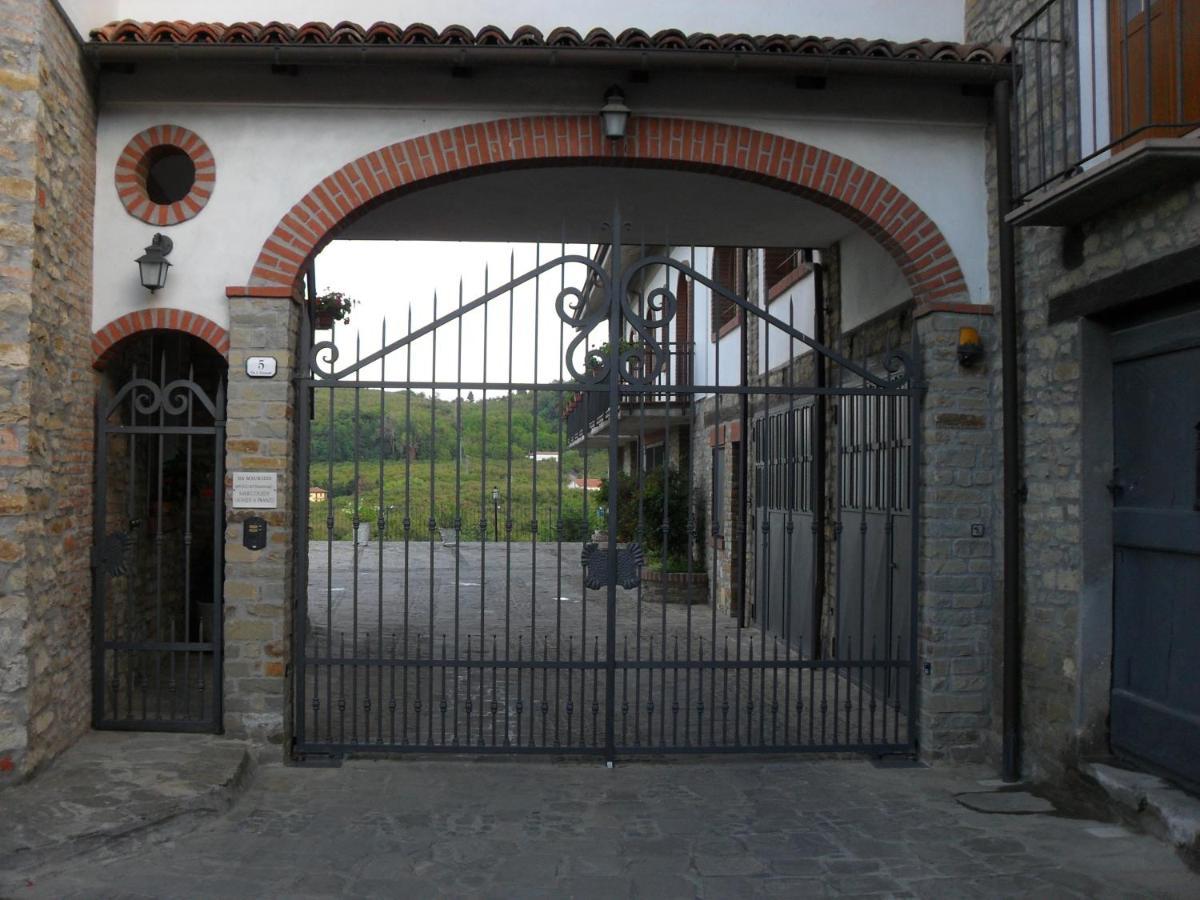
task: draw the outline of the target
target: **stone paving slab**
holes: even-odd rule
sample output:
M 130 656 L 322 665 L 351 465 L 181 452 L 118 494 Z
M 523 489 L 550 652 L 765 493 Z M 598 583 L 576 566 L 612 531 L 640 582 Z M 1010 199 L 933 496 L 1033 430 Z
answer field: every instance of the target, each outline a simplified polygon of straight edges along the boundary
M 234 809 L 185 835 L 120 842 L 67 864 L 13 873 L 18 882 L 0 880 L 0 896 L 73 898 L 218 897 L 742 898 L 747 897 L 1196 897 L 1200 881 L 1165 844 L 1118 826 L 1049 814 L 1001 815 L 980 813 L 959 805 L 957 795 L 980 791 L 987 772 L 958 769 L 876 769 L 867 762 L 817 759 L 712 759 L 621 764 L 612 770 L 583 762 L 412 760 L 349 761 L 341 769 L 306 769 L 265 763 Z
M 26 869 L 85 853 L 116 839 L 155 829 L 169 822 L 183 824 L 184 820 L 226 811 L 249 779 L 253 763 L 250 744 L 209 735 L 91 732 L 30 782 L 0 791 L 0 885 L 4 885 L 4 873 Z

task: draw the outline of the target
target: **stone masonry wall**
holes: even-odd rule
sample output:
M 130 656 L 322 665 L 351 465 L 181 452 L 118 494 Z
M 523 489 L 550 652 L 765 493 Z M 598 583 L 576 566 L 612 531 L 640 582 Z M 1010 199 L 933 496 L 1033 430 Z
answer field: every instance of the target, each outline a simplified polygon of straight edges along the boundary
M 301 306 L 288 297 L 239 297 L 229 298 L 231 316 L 225 473 L 227 521 L 225 553 L 224 631 L 224 717 L 226 733 L 274 742 L 283 741 L 291 715 L 289 682 L 293 568 L 294 476 L 292 466 L 294 395 L 291 385 Z M 236 471 L 277 472 L 279 505 L 273 510 L 246 510 L 233 507 L 232 473 Z M 245 549 L 242 544 L 243 521 L 251 515 L 261 515 L 268 523 L 268 546 L 259 552 Z M 250 355 L 276 357 L 279 371 L 273 379 L 249 379 L 245 373 L 245 359 Z
M 733 556 L 737 533 L 731 494 L 738 475 L 733 458 L 732 447 L 739 421 L 739 405 L 726 399 L 722 401 L 719 416 L 715 398 L 709 397 L 697 401 L 696 426 L 692 432 L 690 453 L 692 462 L 693 493 L 703 504 L 704 532 L 697 537 L 705 543 L 706 568 L 712 581 L 709 588 L 716 601 L 717 610 L 726 615 L 733 615 L 732 597 L 734 572 Z M 712 452 L 716 445 L 724 446 L 724 514 L 720 522 L 714 522 L 712 503 Z M 714 527 L 721 529 L 718 535 L 713 533 Z
M 1001 509 L 997 494 L 1001 471 L 995 436 L 1000 424 L 994 374 L 999 367 L 998 331 L 991 311 L 930 311 L 917 308 L 915 322 L 924 390 L 921 413 L 919 552 L 918 664 L 922 667 L 919 702 L 920 739 L 923 757 L 971 763 L 998 760 L 997 713 L 992 687 L 1000 671 L 995 659 L 995 610 L 998 606 Z M 957 356 L 959 328 L 966 325 L 978 328 L 985 348 L 984 359 L 971 368 L 960 365 Z
M 71 27 L 47 4 L 44 9 L 39 70 L 41 104 L 39 109 L 34 304 L 30 333 L 32 358 L 31 425 L 38 442 L 30 444 L 30 484 L 29 585 L 36 604 L 31 617 L 33 654 L 30 747 L 33 764 L 52 757 L 70 745 L 90 725 L 90 569 L 94 376 L 91 370 L 90 335 L 96 115 L 91 80 Z
M 88 727 L 90 719 L 90 579 L 93 377 L 90 363 L 90 325 L 95 116 L 90 75 L 70 25 L 45 0 L 3 0 L 0 4 L 0 206 L 0 782 L 23 777 L 67 747 Z
M 33 212 L 36 194 L 36 122 L 38 102 L 38 8 L 22 0 L 0 2 L 0 117 L 0 514 L 0 662 L 0 781 L 24 775 L 27 766 L 29 661 L 25 641 L 29 609 L 24 544 L 27 500 L 25 469 L 28 459 L 29 421 L 29 321 L 32 308 L 34 239 Z
M 1107 508 L 1105 499 L 1090 496 L 1097 488 L 1085 487 L 1085 433 L 1090 425 L 1085 414 L 1084 385 L 1100 374 L 1084 369 L 1083 321 L 1073 320 L 1050 324 L 1047 304 L 1051 297 L 1173 252 L 1200 245 L 1200 180 L 1165 184 L 1072 229 L 1053 227 L 1019 227 L 1015 235 L 1019 332 L 1021 473 L 1028 494 L 1022 509 L 1022 733 L 1025 776 L 1044 779 L 1057 777 L 1083 754 L 1107 750 L 1107 671 L 1090 671 L 1109 651 L 1090 645 L 1087 617 L 1105 614 L 1086 600 L 1111 604 L 1111 566 L 1090 564 L 1093 522 L 1082 514 L 1085 503 Z M 1039 5 L 1037 0 L 967 0 L 966 40 L 1008 41 L 1011 31 Z M 995 209 L 995 166 L 988 165 L 990 208 Z M 997 246 L 994 214 L 991 218 L 993 262 Z M 989 129 L 989 161 L 994 159 L 994 139 Z M 999 281 L 992 276 L 994 300 Z M 1074 245 L 1083 251 L 1063 253 Z

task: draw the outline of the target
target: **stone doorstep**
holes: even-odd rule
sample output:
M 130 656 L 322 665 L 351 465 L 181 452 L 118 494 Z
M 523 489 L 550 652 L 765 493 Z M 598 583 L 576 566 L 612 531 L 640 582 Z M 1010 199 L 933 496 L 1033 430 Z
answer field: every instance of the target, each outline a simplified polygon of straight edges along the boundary
M 25 783 L 0 790 L 0 805 L 5 826 L 0 832 L 0 874 L 17 880 L 38 868 L 76 857 L 115 839 L 130 838 L 171 824 L 174 833 L 190 829 L 201 819 L 228 810 L 251 781 L 256 762 L 253 744 L 210 735 L 124 732 L 90 732 L 52 764 Z
M 1082 774 L 1100 788 L 1122 817 L 1151 834 L 1170 843 L 1182 852 L 1194 868 L 1200 860 L 1200 798 L 1187 793 L 1158 776 L 1109 764 L 1095 762 L 1084 764 L 1081 768 Z

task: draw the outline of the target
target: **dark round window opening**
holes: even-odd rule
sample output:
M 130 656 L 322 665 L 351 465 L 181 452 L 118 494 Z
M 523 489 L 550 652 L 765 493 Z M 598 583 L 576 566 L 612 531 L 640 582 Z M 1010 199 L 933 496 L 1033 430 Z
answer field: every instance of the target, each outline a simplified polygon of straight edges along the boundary
M 146 192 L 151 201 L 160 205 L 168 205 L 182 200 L 190 193 L 195 182 L 195 165 L 187 152 L 177 147 L 165 145 L 150 149 L 145 158 L 146 176 Z

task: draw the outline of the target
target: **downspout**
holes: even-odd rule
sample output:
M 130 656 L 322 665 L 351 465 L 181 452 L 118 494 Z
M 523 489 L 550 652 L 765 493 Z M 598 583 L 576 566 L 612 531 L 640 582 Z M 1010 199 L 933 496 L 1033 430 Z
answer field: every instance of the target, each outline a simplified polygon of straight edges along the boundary
M 1005 220 L 1012 207 L 1012 182 L 1010 81 L 999 81 L 993 87 L 993 107 L 996 143 L 999 269 L 1000 281 L 1003 443 L 1003 683 L 1002 730 L 1002 778 L 1010 783 L 1019 780 L 1021 772 L 1020 750 L 1021 680 L 1020 586 L 1021 576 L 1019 509 L 1021 500 L 1019 451 L 1017 322 L 1013 226 Z

